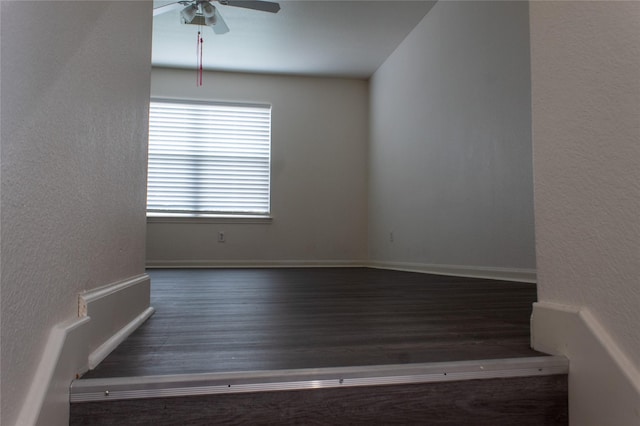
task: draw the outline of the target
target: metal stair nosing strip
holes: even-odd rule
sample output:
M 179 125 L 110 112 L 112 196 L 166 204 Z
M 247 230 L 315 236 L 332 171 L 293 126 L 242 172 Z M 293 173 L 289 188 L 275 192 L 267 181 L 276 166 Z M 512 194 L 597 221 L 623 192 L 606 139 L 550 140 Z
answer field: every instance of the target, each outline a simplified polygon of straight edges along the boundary
M 409 384 L 467 380 L 567 374 L 569 364 L 567 358 L 560 356 L 541 356 L 537 357 L 411 364 L 324 368 L 218 373 L 208 373 L 92 379 L 80 379 L 73 381 L 70 390 L 70 403 L 99 401 L 221 394 L 347 387 Z

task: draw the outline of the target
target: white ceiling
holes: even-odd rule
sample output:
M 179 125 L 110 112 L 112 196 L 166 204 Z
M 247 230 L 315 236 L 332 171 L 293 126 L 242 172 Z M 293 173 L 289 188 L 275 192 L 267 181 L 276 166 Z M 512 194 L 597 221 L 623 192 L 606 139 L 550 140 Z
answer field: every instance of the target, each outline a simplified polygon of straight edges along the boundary
M 280 0 L 281 10 L 275 14 L 213 3 L 229 27 L 231 32 L 216 36 L 210 28 L 203 28 L 203 67 L 208 70 L 367 78 L 372 75 L 375 71 L 425 15 L 435 2 L 420 0 L 405 1 L 397 0 L 379 1 L 355 0 L 330 1 L 326 0 Z M 154 17 L 152 62 L 154 66 L 194 69 L 196 65 L 196 54 L 197 26 L 180 24 L 179 9 Z M 154 0 L 154 7 L 171 4 L 173 0 Z

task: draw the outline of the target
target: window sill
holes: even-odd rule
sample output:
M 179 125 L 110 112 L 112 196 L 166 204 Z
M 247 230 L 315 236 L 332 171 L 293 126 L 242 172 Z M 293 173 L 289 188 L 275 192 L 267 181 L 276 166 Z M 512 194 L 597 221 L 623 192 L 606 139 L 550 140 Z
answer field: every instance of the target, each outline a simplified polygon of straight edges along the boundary
M 239 224 L 270 224 L 273 220 L 272 216 L 252 215 L 235 215 L 231 216 L 217 215 L 179 215 L 173 214 L 165 215 L 155 214 L 153 215 L 147 215 L 147 223 L 206 223 Z

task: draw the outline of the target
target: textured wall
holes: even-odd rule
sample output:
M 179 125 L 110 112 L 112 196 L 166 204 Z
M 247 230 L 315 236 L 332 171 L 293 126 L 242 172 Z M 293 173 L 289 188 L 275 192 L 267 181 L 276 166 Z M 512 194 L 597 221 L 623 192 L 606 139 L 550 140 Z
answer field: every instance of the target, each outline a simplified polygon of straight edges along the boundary
M 205 73 L 203 87 L 199 88 L 194 85 L 195 72 L 154 68 L 152 76 L 152 96 L 165 97 L 270 103 L 272 107 L 272 172 L 271 203 L 273 222 L 268 224 L 149 223 L 147 238 L 147 258 L 153 265 L 171 262 L 208 263 L 214 262 L 297 261 L 358 261 L 366 258 L 367 220 L 366 184 L 368 83 L 364 80 L 215 73 Z M 218 231 L 225 231 L 226 243 L 217 243 Z
M 370 208 L 369 256 L 375 261 L 511 268 L 535 268 L 530 112 L 530 85 L 527 2 L 437 2 L 420 23 L 374 75 L 371 84 Z
M 147 2 L 2 2 L 1 23 L 1 126 L 2 155 L 1 174 L 1 254 L 2 424 L 13 425 L 41 354 L 52 325 L 77 316 L 77 294 L 83 290 L 99 287 L 144 272 L 146 150 L 151 38 L 151 4 Z
M 627 354 L 640 369 L 640 62 L 640 2 L 531 2 L 531 26 L 533 129 L 536 234 L 538 260 L 539 300 L 588 308 Z

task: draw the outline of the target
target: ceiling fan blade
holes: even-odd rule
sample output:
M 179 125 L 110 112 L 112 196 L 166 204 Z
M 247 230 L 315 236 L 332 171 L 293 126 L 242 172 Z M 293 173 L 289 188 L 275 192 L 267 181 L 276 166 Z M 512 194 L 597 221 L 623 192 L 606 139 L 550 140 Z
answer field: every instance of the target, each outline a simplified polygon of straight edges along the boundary
M 214 33 L 219 35 L 222 34 L 229 32 L 229 28 L 216 8 L 215 13 L 215 22 L 216 23 L 211 26 Z
M 180 2 L 171 3 L 163 6 L 158 7 L 153 9 L 153 15 L 154 17 L 162 14 L 183 8 L 185 6 L 184 2 L 180 1 Z
M 276 13 L 281 9 L 279 3 L 257 0 L 219 0 L 220 4 L 231 6 L 244 8 L 267 12 Z

